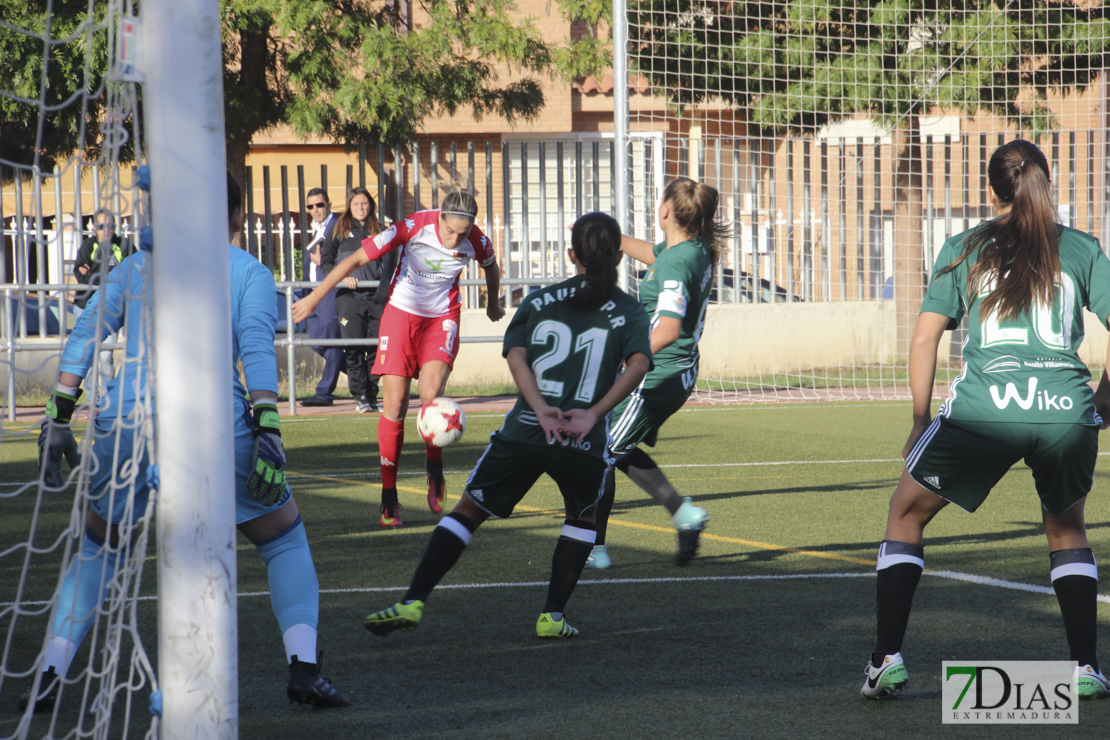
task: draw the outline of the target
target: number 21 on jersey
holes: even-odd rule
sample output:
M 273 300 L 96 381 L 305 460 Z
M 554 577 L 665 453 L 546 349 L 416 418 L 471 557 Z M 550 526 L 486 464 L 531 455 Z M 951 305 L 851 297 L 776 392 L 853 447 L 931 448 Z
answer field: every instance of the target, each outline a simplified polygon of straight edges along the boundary
M 553 320 L 545 320 L 538 323 L 534 329 L 530 340 L 533 346 L 552 346 L 549 350 L 534 361 L 532 366 L 541 394 L 550 397 L 560 398 L 564 395 L 565 371 L 560 372 L 558 368 L 566 362 L 572 353 L 584 352 L 585 356 L 574 399 L 587 403 L 593 403 L 600 369 L 609 332 L 605 329 L 594 327 L 579 334 L 576 339 L 570 327 L 564 323 Z M 562 375 L 564 380 L 556 379 Z

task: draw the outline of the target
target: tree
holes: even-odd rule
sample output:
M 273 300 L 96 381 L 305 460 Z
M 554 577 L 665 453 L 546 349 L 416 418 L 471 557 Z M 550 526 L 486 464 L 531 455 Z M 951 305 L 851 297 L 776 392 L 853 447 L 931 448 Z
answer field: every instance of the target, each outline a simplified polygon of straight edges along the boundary
M 559 74 L 578 75 L 601 69 L 610 57 L 602 41 L 588 33 L 575 40 L 545 38 L 530 18 L 519 18 L 513 0 L 304 0 L 221 0 L 224 41 L 224 84 L 229 166 L 242 182 L 250 142 L 256 134 L 287 123 L 300 135 L 314 135 L 352 147 L 361 142 L 396 144 L 410 141 L 426 118 L 469 106 L 476 120 L 493 113 L 511 122 L 535 117 L 545 105 L 540 77 Z M 29 164 L 38 152 L 44 170 L 81 148 L 85 157 L 95 157 L 108 58 L 103 11 L 90 23 L 87 3 L 33 1 L 0 5 L 0 54 L 10 81 L 3 86 L 17 98 L 0 96 L 0 159 Z M 73 40 L 51 47 L 47 72 L 47 104 L 56 105 L 80 89 L 90 94 L 82 104 L 50 111 L 39 134 L 38 96 L 42 81 L 43 40 L 15 32 L 4 24 L 44 34 Z M 566 17 L 595 27 L 605 6 L 599 0 L 560 0 Z M 510 71 L 507 80 L 498 76 L 499 66 Z
M 985 0 L 940 3 L 929 0 L 807 0 L 752 2 L 714 2 L 707 0 L 631 0 L 629 45 L 636 50 L 639 69 L 678 106 L 716 99 L 743 111 L 748 125 L 763 134 L 812 133 L 825 124 L 863 113 L 893 133 L 897 160 L 894 191 L 896 282 L 899 323 L 899 351 L 906 350 L 926 280 L 921 239 L 922 185 L 918 115 L 932 107 L 969 114 L 989 112 L 1025 130 L 1042 131 L 1055 125 L 1048 104 L 1050 95 L 1083 91 L 1092 84 L 1106 66 L 1110 42 L 1108 10 L 1068 0 L 1053 2 L 1021 0 L 1004 4 Z
M 99 153 L 98 128 L 103 113 L 105 85 L 104 72 L 107 68 L 107 35 L 103 12 L 89 20 L 87 3 L 54 3 L 53 11 L 48 17 L 46 0 L 0 4 L 0 57 L 3 61 L 3 90 L 9 94 L 0 95 L 0 161 L 30 167 L 38 152 L 40 168 L 48 173 L 60 158 L 64 160 L 80 147 L 87 158 L 95 159 Z M 48 33 L 51 38 L 68 40 L 50 46 L 47 69 L 48 84 L 42 93 L 44 41 L 39 37 Z M 11 180 L 15 170 L 4 168 L 4 181 Z M 76 96 L 74 104 L 62 105 Z
M 225 90 L 230 166 L 241 173 L 250 141 L 255 134 L 286 122 L 300 135 L 313 135 L 351 146 L 363 141 L 392 145 L 411 141 L 424 120 L 436 114 L 451 114 L 468 105 L 477 120 L 492 112 L 511 122 L 534 118 L 545 105 L 539 77 L 584 66 L 599 67 L 608 59 L 593 38 L 574 42 L 546 40 L 530 18 L 516 20 L 513 0 L 425 0 L 415 6 L 404 0 L 223 0 L 225 27 Z M 498 64 L 513 75 L 507 80 L 498 77 Z M 575 19 L 590 10 L 571 11 Z

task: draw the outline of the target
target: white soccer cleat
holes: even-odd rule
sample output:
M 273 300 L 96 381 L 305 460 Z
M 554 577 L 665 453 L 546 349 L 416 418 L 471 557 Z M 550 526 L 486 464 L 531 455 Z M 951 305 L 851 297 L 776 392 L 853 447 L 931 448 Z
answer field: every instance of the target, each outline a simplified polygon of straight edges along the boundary
M 1080 699 L 1095 699 L 1104 698 L 1110 695 L 1110 680 L 1105 677 L 1101 671 L 1097 671 L 1089 664 L 1076 667 L 1077 688 L 1077 694 Z
M 870 660 L 865 669 L 865 681 L 861 689 L 861 694 L 864 698 L 881 699 L 889 696 L 904 689 L 908 683 L 908 672 L 905 666 L 900 652 L 893 655 L 885 656 L 880 666 L 875 667 Z

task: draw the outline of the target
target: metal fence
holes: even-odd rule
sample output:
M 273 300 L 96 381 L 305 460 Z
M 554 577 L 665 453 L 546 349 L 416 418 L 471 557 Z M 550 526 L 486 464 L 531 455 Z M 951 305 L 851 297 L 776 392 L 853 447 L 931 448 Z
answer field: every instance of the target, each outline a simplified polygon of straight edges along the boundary
M 894 265 L 892 185 L 896 158 L 890 137 L 722 138 L 639 132 L 629 137 L 629 228 L 636 237 L 653 240 L 660 236 L 655 223 L 656 202 L 667 180 L 683 175 L 712 183 L 722 194 L 719 214 L 730 228 L 710 301 L 722 303 L 888 300 L 893 294 Z M 312 163 L 248 168 L 245 186 L 247 219 L 240 243 L 273 270 L 281 294 L 288 295 L 301 278 L 302 245 L 311 221 L 304 203 L 308 189 L 341 182 L 344 194 L 357 184 L 377 193 L 378 215 L 385 225 L 415 210 L 438 207 L 446 182 L 463 182 L 477 193 L 480 225 L 494 244 L 502 270 L 506 304 L 514 307 L 529 290 L 570 275 L 568 227 L 579 214 L 593 210 L 613 211 L 614 140 L 604 135 L 568 135 L 479 141 L 416 142 L 405 148 L 360 147 L 356 159 L 339 170 Z M 109 198 L 98 197 L 104 176 L 97 167 L 76 168 L 29 181 L 16 180 L 4 186 L 0 206 L 3 252 L 0 261 L 0 352 L 10 357 L 29 346 L 59 341 L 72 317 L 72 263 L 81 241 L 93 234 L 91 213 L 104 206 L 115 214 L 118 233 L 132 237 L 131 204 L 138 195 L 130 184 Z M 1013 131 L 969 131 L 922 137 L 919 147 L 922 191 L 921 269 L 927 273 L 942 240 L 990 216 L 986 196 L 986 161 L 995 146 L 1020 134 Z M 1049 158 L 1061 222 L 1110 239 L 1110 138 L 1103 129 L 1080 129 L 1033 136 Z M 482 272 L 473 264 L 464 275 L 464 306 L 482 306 Z M 333 210 L 343 210 L 344 198 L 333 198 Z

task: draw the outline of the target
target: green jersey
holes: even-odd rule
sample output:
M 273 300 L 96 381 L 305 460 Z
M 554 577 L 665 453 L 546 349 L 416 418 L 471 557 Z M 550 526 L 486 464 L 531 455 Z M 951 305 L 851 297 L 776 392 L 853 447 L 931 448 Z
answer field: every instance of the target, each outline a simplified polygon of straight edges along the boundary
M 591 407 L 610 390 L 620 373 L 623 363 L 637 352 L 651 356 L 647 317 L 635 299 L 616 288 L 608 301 L 598 309 L 584 310 L 570 300 L 585 281 L 580 275 L 536 291 L 525 298 L 504 334 L 503 356 L 515 347 L 526 347 L 528 361 L 544 399 L 551 405 L 566 410 Z M 533 411 L 521 394 L 515 403 L 498 435 L 510 440 L 546 446 L 546 439 Z M 600 459 L 605 456 L 608 440 L 608 418 L 598 423 L 591 432 L 573 443 L 574 447 Z
M 660 317 L 665 316 L 679 319 L 681 323 L 679 338 L 654 356 L 655 366 L 645 384 L 651 386 L 653 380 L 660 380 L 682 374 L 698 367 L 698 342 L 703 331 L 713 272 L 712 255 L 701 240 L 688 240 L 667 248 L 665 241 L 654 246 L 653 251 L 656 258 L 639 285 L 640 302 L 651 319 L 651 330 L 655 328 Z
M 968 334 L 963 348 L 964 368 L 953 384 L 939 414 L 956 420 L 1035 423 L 1074 423 L 1092 426 L 1101 424 L 1094 407 L 1089 372 L 1077 353 L 1084 336 L 1082 308 L 1092 310 L 1105 325 L 1110 311 L 1110 264 L 1095 238 L 1071 228 L 1060 227 L 1059 244 L 1060 271 L 1051 305 L 1038 304 L 1014 319 L 999 320 L 995 314 L 983 318 L 979 309 L 994 283 L 986 280 L 969 296 L 968 267 L 978 258 L 976 252 L 954 269 L 940 275 L 941 270 L 961 256 L 964 242 L 974 229 L 946 240 L 938 256 L 934 275 L 920 311 L 938 313 L 958 321 L 966 312 L 968 319 Z

